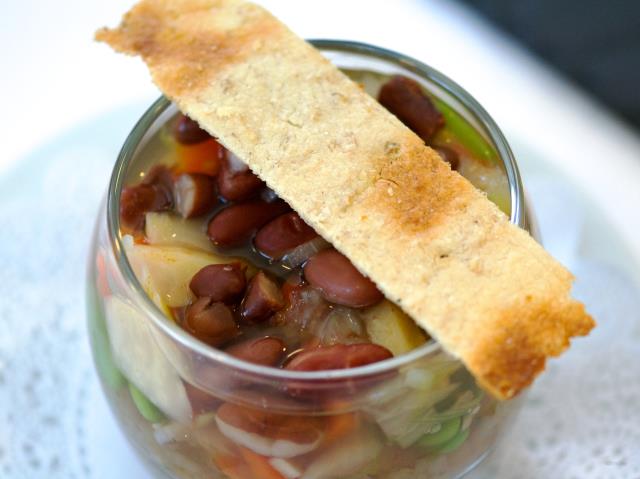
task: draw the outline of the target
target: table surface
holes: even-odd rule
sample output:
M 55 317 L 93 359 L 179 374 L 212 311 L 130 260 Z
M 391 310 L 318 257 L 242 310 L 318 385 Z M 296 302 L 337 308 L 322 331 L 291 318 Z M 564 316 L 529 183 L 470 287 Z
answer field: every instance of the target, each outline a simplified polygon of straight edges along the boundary
M 543 237 L 551 252 L 573 269 L 578 277 L 576 293 L 601 321 L 597 332 L 556 362 L 533 389 L 510 438 L 476 477 L 640 477 L 640 440 L 638 429 L 640 334 L 637 294 L 640 218 L 635 209 L 640 202 L 640 138 L 616 118 L 465 9 L 445 0 L 365 0 L 310 2 L 267 0 L 261 2 L 306 38 L 340 38 L 370 42 L 406 53 L 430 64 L 455 79 L 484 105 L 510 139 L 542 224 Z M 0 219 L 6 227 L 0 233 L 0 281 L 12 286 L 0 301 L 0 314 L 11 335 L 0 335 L 0 477 L 141 477 L 145 476 L 108 414 L 90 366 L 82 315 L 82 280 L 91 215 L 95 212 L 121 139 L 148 103 L 158 95 L 140 62 L 115 55 L 90 40 L 95 27 L 115 24 L 130 1 L 26 0 L 5 6 L 0 23 L 3 74 L 0 78 L 6 114 L 0 117 L 3 151 L 0 157 Z M 75 364 L 62 375 L 64 360 Z M 72 396 L 72 405 L 60 403 Z

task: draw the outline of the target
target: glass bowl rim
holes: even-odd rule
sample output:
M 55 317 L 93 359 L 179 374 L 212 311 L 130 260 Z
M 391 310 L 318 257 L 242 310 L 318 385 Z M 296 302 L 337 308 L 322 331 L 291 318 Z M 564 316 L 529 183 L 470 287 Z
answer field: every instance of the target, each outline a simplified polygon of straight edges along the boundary
M 429 355 L 443 351 L 441 344 L 434 340 L 397 357 L 368 365 L 348 369 L 306 372 L 292 371 L 254 364 L 236 358 L 201 342 L 182 329 L 175 323 L 170 321 L 146 293 L 136 277 L 125 253 L 122 238 L 119 232 L 119 194 L 124 184 L 125 175 L 140 143 L 147 131 L 164 111 L 172 105 L 170 100 L 161 95 L 145 112 L 128 135 L 118 155 L 107 192 L 107 222 L 109 238 L 117 264 L 128 289 L 134 292 L 138 305 L 157 328 L 174 341 L 203 357 L 247 374 L 273 380 L 293 380 L 307 382 L 331 379 L 364 379 L 397 369 Z M 440 88 L 459 101 L 462 105 L 486 131 L 497 150 L 506 172 L 510 191 L 511 207 L 510 221 L 520 227 L 526 227 L 527 223 L 524 205 L 524 190 L 514 156 L 504 136 L 494 121 L 486 111 L 466 90 L 449 78 L 435 69 L 417 60 L 403 54 L 362 42 L 328 39 L 313 39 L 307 41 L 318 49 L 364 55 L 399 65 Z

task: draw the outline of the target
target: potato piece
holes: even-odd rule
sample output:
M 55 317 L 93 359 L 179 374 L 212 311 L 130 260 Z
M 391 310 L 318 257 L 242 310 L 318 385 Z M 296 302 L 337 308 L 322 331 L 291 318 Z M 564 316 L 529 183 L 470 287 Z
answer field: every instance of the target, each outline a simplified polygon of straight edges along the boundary
M 330 445 L 323 450 L 308 467 L 301 477 L 303 479 L 344 478 L 365 470 L 378 456 L 382 448 L 382 440 L 374 430 L 363 429 Z
M 176 246 L 167 246 L 135 244 L 130 236 L 125 236 L 124 240 L 126 254 L 139 281 L 147 293 L 160 308 L 165 312 L 167 307 L 178 307 L 186 305 L 195 298 L 189 287 L 189 283 L 194 275 L 206 265 L 236 262 L 240 262 L 247 265 L 247 279 L 255 275 L 255 268 L 238 258 L 221 256 L 193 249 Z
M 498 206 L 505 214 L 509 215 L 511 210 L 511 200 L 509 186 L 507 178 L 497 166 L 472 160 L 467 157 L 462 156 L 458 171 L 476 187 L 486 192 L 488 199 Z
M 366 330 L 372 342 L 383 346 L 390 350 L 396 356 L 405 353 L 423 344 L 426 340 L 426 335 L 416 324 L 412 319 L 399 308 L 388 300 L 385 300 L 380 303 L 363 311 L 363 315 L 365 319 Z
M 118 367 L 141 394 L 137 396 L 136 404 L 140 409 L 141 395 L 146 396 L 150 402 L 171 418 L 180 421 L 191 421 L 192 411 L 186 392 L 178 373 L 158 343 L 148 319 L 139 310 L 119 297 L 111 296 L 105 302 L 106 321 L 114 360 Z M 142 409 L 141 413 L 155 420 L 158 416 Z
M 145 225 L 145 235 L 149 244 L 156 245 L 180 246 L 193 248 L 209 252 L 213 252 L 214 248 L 211 242 L 206 235 L 206 223 L 201 219 L 184 219 L 172 213 L 165 213 L 150 212 L 146 214 Z

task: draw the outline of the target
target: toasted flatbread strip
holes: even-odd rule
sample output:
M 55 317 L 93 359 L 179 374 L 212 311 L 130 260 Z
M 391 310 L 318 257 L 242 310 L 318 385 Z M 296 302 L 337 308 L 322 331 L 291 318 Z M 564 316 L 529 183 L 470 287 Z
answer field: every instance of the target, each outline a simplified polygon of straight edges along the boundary
M 117 30 L 101 29 L 96 36 L 117 50 L 142 56 L 159 88 L 185 112 L 241 158 L 302 217 L 376 283 L 389 299 L 401 306 L 448 351 L 462 360 L 483 386 L 499 398 L 510 398 L 528 385 L 544 367 L 546 357 L 560 354 L 569 344 L 569 337 L 587 334 L 594 324 L 582 305 L 569 297 L 573 276 L 545 252 L 527 233 L 515 227 L 483 194 L 443 163 L 435 152 L 312 48 L 261 7 L 239 0 L 143 0 L 126 15 Z

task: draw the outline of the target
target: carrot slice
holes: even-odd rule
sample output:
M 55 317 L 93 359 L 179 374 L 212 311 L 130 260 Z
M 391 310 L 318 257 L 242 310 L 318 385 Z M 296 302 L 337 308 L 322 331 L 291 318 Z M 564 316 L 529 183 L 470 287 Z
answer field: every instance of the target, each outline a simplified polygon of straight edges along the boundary
M 254 479 L 253 475 L 248 465 L 240 457 L 228 454 L 221 453 L 213 454 L 213 460 L 222 473 L 223 473 L 230 479 Z
M 342 413 L 329 415 L 325 417 L 326 425 L 324 431 L 323 443 L 327 443 L 335 441 L 352 433 L 360 427 L 360 419 L 357 413 L 351 412 L 344 412 Z M 349 402 L 344 400 L 332 400 L 326 404 L 327 411 L 341 411 L 345 409 L 349 406 Z
M 214 176 L 218 173 L 224 152 L 224 148 L 215 139 L 211 139 L 203 142 L 192 145 L 187 145 L 177 144 L 178 164 L 177 169 L 179 173 L 199 173 Z
M 267 457 L 258 454 L 244 447 L 240 447 L 241 452 L 252 471 L 254 479 L 287 479 L 272 467 L 269 462 Z
M 105 258 L 103 253 L 99 252 L 96 257 L 96 282 L 97 288 L 101 296 L 104 297 L 109 296 L 111 292 L 107 277 L 107 268 Z
M 323 441 L 326 443 L 335 441 L 348 435 L 358 428 L 360 422 L 357 415 L 354 413 L 346 413 L 344 414 L 340 414 L 327 417 L 327 424 L 324 435 Z

